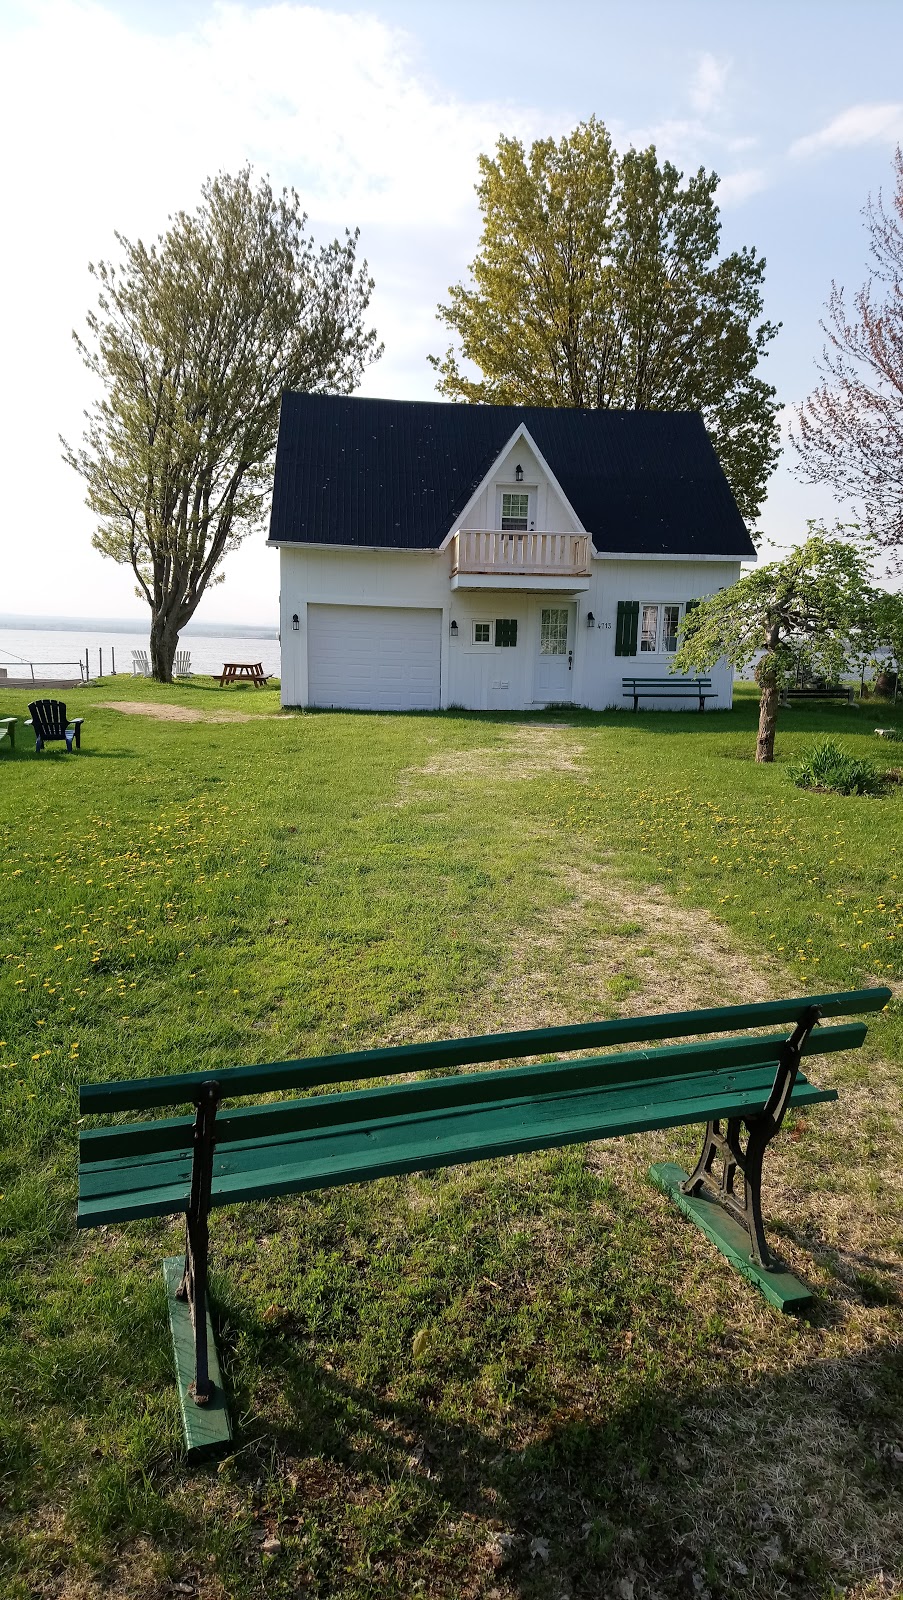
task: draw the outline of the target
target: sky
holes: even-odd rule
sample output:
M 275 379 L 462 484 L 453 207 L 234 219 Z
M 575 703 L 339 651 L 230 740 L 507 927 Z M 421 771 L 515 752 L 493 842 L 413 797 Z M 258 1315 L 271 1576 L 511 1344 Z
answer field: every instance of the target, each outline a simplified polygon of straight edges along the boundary
M 61 461 L 59 435 L 77 444 L 94 390 L 71 339 L 95 300 L 88 262 L 117 257 L 116 232 L 149 242 L 165 229 L 169 213 L 196 206 L 205 177 L 246 164 L 299 191 L 316 241 L 357 226 L 376 287 L 369 311 L 386 353 L 365 375 L 360 393 L 406 399 L 436 398 L 428 354 L 443 352 L 449 339 L 434 315 L 450 284 L 465 280 L 478 243 L 477 160 L 500 136 L 561 137 L 592 113 L 606 123 L 619 149 L 650 144 L 685 171 L 717 171 L 725 251 L 750 244 L 766 257 L 765 315 L 784 324 L 762 369 L 783 402 L 782 429 L 816 381 L 823 309 L 833 278 L 853 293 L 866 277 L 867 243 L 861 212 L 868 196 L 892 188 L 892 154 L 903 137 L 903 7 L 895 0 L 555 0 L 377 0 L 371 5 L 229 4 L 198 0 L 0 0 L 0 135 L 5 152 L 0 297 L 5 312 L 0 417 L 6 471 L 0 528 L 3 612 L 139 617 L 132 574 L 94 551 L 81 479 Z M 195 620 L 270 624 L 277 618 L 278 557 L 260 532 L 226 561 L 225 580 L 205 595 Z M 803 538 L 808 516 L 849 516 L 849 509 L 794 479 L 789 445 L 772 480 L 759 525 L 777 550 Z

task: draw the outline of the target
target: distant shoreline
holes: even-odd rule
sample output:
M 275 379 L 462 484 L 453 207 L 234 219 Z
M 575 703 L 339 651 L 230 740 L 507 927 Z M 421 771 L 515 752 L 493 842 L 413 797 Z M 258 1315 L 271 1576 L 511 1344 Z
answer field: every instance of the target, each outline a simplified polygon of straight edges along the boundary
M 0 613 L 0 630 L 62 632 L 93 632 L 139 634 L 149 633 L 149 616 L 131 620 L 119 618 L 87 617 L 58 617 L 23 614 Z M 232 637 L 279 638 L 277 625 L 226 623 L 189 623 L 179 634 L 214 637 Z

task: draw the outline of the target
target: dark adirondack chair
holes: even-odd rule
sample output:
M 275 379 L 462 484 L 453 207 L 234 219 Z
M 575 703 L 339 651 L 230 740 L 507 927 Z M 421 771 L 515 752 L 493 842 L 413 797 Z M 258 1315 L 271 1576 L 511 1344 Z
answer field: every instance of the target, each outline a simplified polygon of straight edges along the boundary
M 48 699 L 29 704 L 30 717 L 24 725 L 33 727 L 36 741 L 36 752 L 40 752 L 47 742 L 65 740 L 68 753 L 80 748 L 80 730 L 84 718 L 67 719 L 65 703 Z

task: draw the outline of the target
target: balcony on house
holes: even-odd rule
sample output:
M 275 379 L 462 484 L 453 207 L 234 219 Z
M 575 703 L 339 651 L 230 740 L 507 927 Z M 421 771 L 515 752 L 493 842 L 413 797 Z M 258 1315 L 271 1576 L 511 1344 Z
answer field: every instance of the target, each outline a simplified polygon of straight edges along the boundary
M 575 593 L 589 588 L 591 551 L 589 535 L 547 531 L 509 531 L 466 529 L 455 534 L 451 543 L 451 588 L 498 588 Z

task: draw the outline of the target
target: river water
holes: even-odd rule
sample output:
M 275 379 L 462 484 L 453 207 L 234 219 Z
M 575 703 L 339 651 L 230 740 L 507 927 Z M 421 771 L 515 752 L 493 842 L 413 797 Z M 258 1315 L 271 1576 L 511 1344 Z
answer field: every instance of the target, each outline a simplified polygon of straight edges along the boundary
M 31 668 L 26 663 L 34 664 L 36 677 L 77 677 L 87 658 L 91 678 L 98 676 L 102 664 L 104 675 L 112 672 L 132 674 L 132 650 L 150 650 L 147 632 L 106 631 L 95 625 L 87 625 L 83 630 L 0 627 L 0 669 L 5 668 L 8 678 L 29 677 Z M 191 672 L 205 674 L 219 673 L 226 661 L 261 662 L 264 672 L 278 676 L 280 671 L 280 648 L 278 639 L 271 636 L 244 634 L 199 634 L 184 632 L 178 647 L 189 651 Z

